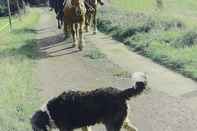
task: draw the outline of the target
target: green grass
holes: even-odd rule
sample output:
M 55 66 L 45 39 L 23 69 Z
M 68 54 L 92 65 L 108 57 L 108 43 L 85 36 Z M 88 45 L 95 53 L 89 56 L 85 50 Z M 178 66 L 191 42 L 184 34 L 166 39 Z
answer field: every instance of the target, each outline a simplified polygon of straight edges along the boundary
M 120 0 L 122 1 L 118 0 L 112 0 L 113 7 L 114 6 L 118 8 L 122 8 L 126 10 L 133 11 L 141 11 L 139 12 L 144 11 L 148 10 L 151 11 L 154 7 L 155 0 Z
M 35 42 L 31 40 L 35 38 L 35 32 L 32 27 L 38 22 L 39 16 L 39 9 L 30 9 L 26 15 L 22 17 L 22 21 L 16 21 L 13 26 L 14 28 L 12 32 L 7 31 L 6 29 L 0 33 L 0 40 L 1 38 L 0 47 L 0 131 L 30 131 L 29 119 L 32 113 L 39 101 L 37 97 L 37 91 L 35 87 L 36 83 L 34 81 L 33 76 L 34 58 L 36 57 L 35 52 Z M 2 23 L 2 19 L 0 19 L 0 23 Z
M 191 0 L 187 1 L 181 0 L 168 0 L 164 1 L 164 10 L 151 12 L 152 10 L 147 8 L 151 8 L 151 1 L 146 1 L 143 5 L 139 5 L 135 4 L 135 0 L 127 1 L 127 8 L 120 4 L 115 2 L 120 2 L 124 3 L 126 0 L 121 1 L 113 0 L 112 2 L 112 6 L 104 9 L 100 9 L 98 17 L 98 26 L 99 30 L 104 32 L 112 36 L 113 38 L 122 42 L 130 48 L 130 49 L 150 58 L 155 61 L 185 75 L 186 76 L 191 78 L 197 80 L 197 30 L 197 25 L 193 20 L 193 16 L 197 11 L 197 7 L 192 5 L 197 5 L 197 1 Z M 183 13 L 189 13 L 192 14 L 188 16 Z M 144 11 L 145 8 L 148 11 Z M 172 13 L 169 13 L 171 9 Z M 141 8 L 144 6 L 144 9 Z M 165 14 L 169 14 L 168 16 Z
M 1 29 L 3 27 L 9 23 L 9 21 L 8 17 L 0 17 L 0 33 L 1 32 L 9 29 L 9 26 L 4 27 L 6 28 Z M 12 16 L 11 20 L 13 25 L 15 25 L 15 23 L 19 20 L 18 17 L 14 16 Z
M 131 74 L 129 72 L 122 69 L 114 69 L 113 71 L 112 69 L 113 76 L 123 78 L 131 78 Z
M 157 18 L 158 19 L 168 19 L 177 18 L 185 22 L 185 24 L 186 24 L 192 28 L 192 26 L 197 26 L 197 22 L 196 24 L 197 18 L 197 1 L 193 0 L 162 0 L 163 2 L 163 6 L 162 10 L 158 10 L 157 6 L 156 5 L 156 0 L 116 0 L 112 0 L 112 6 L 118 9 L 122 9 L 126 11 L 138 12 L 142 12 L 146 14 L 150 14 Z
M 0 16 L 0 28 L 5 25 L 8 21 L 8 18 L 7 17 L 3 17 L 1 18 Z
M 101 53 L 99 49 L 95 48 L 94 49 L 88 50 L 86 54 L 84 56 L 89 58 L 93 60 L 100 59 L 101 59 L 105 58 L 105 54 Z

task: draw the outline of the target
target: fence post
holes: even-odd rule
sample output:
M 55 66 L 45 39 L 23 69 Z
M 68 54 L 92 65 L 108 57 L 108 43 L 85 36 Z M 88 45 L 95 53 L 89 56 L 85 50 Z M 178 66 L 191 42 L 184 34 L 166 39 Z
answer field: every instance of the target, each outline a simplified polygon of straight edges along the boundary
M 8 11 L 9 15 L 9 19 L 10 31 L 12 30 L 12 26 L 11 15 L 10 5 L 10 1 L 8 0 L 7 1 Z

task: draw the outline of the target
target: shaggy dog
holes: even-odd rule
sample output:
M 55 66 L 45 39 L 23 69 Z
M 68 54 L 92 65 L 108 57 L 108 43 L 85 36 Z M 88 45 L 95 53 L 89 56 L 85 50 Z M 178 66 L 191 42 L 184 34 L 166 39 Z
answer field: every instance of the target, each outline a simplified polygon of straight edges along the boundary
M 46 105 L 40 110 L 34 113 L 31 120 L 32 127 L 34 131 L 48 131 L 53 128 L 57 128 L 61 131 L 72 131 L 77 128 L 82 128 L 83 131 L 90 131 L 90 128 L 88 127 L 97 123 L 103 123 L 108 131 L 120 131 L 122 126 L 129 131 L 135 131 L 138 129 L 131 125 L 127 116 L 127 112 L 128 108 L 127 101 L 130 97 L 135 96 L 141 93 L 145 88 L 147 83 L 146 75 L 143 73 L 136 72 L 138 73 L 134 73 L 132 77 L 135 82 L 133 82 L 134 84 L 132 87 L 125 90 L 120 90 L 112 87 L 96 89 L 96 90 L 86 92 L 76 91 L 72 91 L 64 92 L 58 96 L 48 101 Z

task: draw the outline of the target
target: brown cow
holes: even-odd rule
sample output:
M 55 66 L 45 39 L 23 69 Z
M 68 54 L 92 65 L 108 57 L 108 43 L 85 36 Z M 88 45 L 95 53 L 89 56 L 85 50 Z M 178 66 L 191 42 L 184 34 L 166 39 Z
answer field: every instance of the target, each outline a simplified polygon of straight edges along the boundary
M 78 47 L 81 51 L 83 47 L 83 28 L 85 20 L 85 17 L 86 9 L 83 1 L 79 0 L 66 0 L 64 8 L 64 31 L 66 36 L 69 30 L 70 32 L 71 30 L 73 41 L 73 47 L 77 46 L 76 45 L 76 41 L 78 37 L 79 37 L 79 43 Z M 79 33 L 79 36 L 78 35 Z

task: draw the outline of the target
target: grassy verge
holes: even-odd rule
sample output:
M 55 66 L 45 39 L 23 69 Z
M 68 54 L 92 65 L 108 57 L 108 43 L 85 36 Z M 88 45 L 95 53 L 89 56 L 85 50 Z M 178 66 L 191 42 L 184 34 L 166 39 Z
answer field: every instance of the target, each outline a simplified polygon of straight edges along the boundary
M 101 53 L 99 49 L 95 48 L 94 49 L 88 50 L 86 54 L 83 56 L 91 59 L 93 60 L 106 58 L 105 57 L 105 54 Z
M 8 21 L 9 20 L 5 17 L 3 17 L 1 18 L 0 16 L 0 28 L 5 25 Z
M 12 32 L 9 32 L 6 30 L 0 32 L 0 40 L 1 38 L 0 45 L 0 131 L 30 131 L 29 119 L 31 115 L 32 111 L 38 103 L 35 103 L 39 101 L 36 95 L 37 91 L 35 89 L 35 84 L 33 80 L 33 74 L 34 58 L 36 57 L 35 52 L 35 42 L 31 39 L 34 39 L 35 35 L 35 31 L 33 30 L 33 26 L 38 22 L 39 16 L 39 9 L 30 9 L 27 14 L 22 17 L 22 21 L 15 22 L 13 26 L 14 28 Z M 1 19 L 0 22 L 1 24 Z
M 110 35 L 114 38 L 122 42 L 130 48 L 130 49 L 150 58 L 155 61 L 187 76 L 195 80 L 197 80 L 197 37 L 196 26 L 193 24 L 191 29 L 187 24 L 190 22 L 185 22 L 184 20 L 180 19 L 171 16 L 167 18 L 165 17 L 161 18 L 162 14 L 156 18 L 154 14 L 141 12 L 137 11 L 139 10 L 130 12 L 130 11 L 123 9 L 119 9 L 115 6 L 110 7 L 112 8 L 101 9 L 98 17 L 98 26 L 99 30 L 106 33 Z

